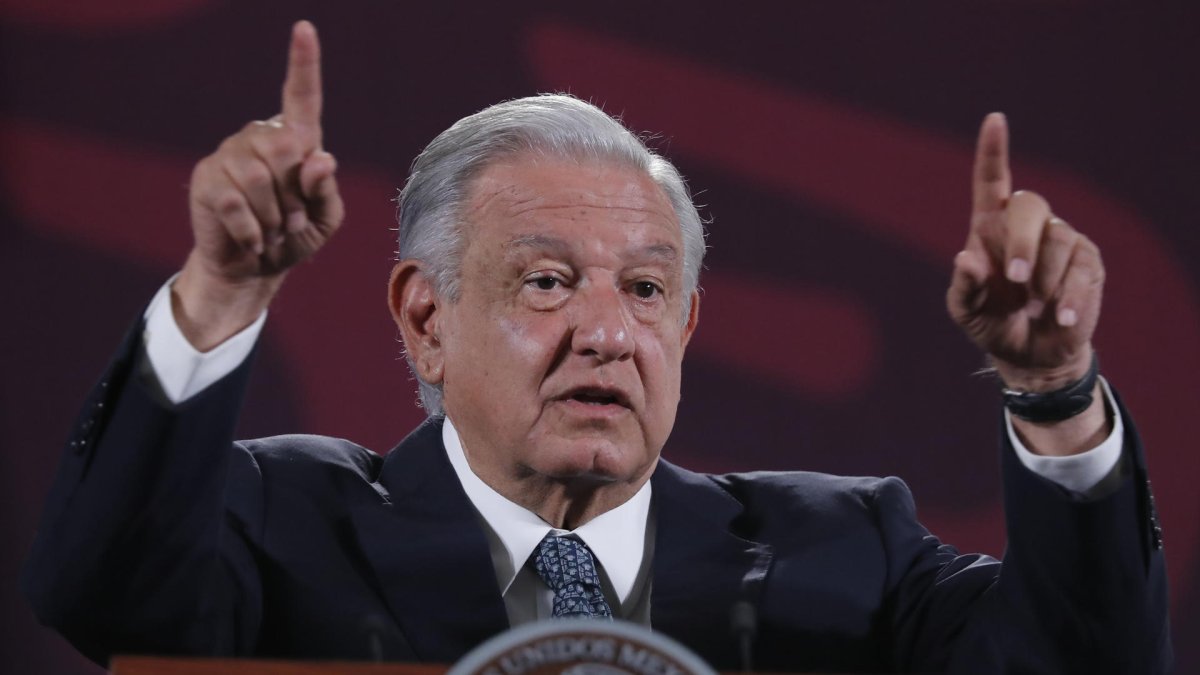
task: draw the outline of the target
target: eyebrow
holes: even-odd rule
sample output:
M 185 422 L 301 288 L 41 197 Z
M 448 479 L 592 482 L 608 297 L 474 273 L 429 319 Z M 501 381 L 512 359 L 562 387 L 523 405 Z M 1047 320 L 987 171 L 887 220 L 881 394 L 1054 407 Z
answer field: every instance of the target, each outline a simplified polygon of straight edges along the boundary
M 565 255 L 571 247 L 569 242 L 561 238 L 538 234 L 529 234 L 519 236 L 510 240 L 503 245 L 507 252 L 522 249 L 546 250 L 561 255 Z M 660 259 L 666 262 L 675 262 L 678 258 L 678 252 L 675 247 L 669 244 L 659 243 L 644 247 L 639 252 L 647 255 L 647 257 Z
M 550 250 L 557 253 L 562 253 L 569 249 L 569 245 L 565 240 L 555 237 L 538 234 L 527 234 L 515 238 L 505 243 L 503 247 L 507 250 L 528 249 Z

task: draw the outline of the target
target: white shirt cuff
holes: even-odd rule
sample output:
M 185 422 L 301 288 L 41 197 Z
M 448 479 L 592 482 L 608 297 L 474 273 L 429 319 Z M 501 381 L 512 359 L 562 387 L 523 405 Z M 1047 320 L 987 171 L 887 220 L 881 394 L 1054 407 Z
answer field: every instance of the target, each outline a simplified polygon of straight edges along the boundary
M 157 379 L 163 394 L 173 404 L 178 404 L 199 393 L 237 368 L 250 354 L 265 322 L 266 310 L 249 326 L 208 352 L 198 352 L 188 341 L 175 321 L 171 299 L 171 287 L 176 277 L 172 276 L 158 291 L 145 311 L 143 341 L 150 369 Z
M 1009 438 L 1022 464 L 1030 470 L 1072 492 L 1087 497 L 1097 497 L 1107 492 L 1121 476 L 1119 464 L 1122 455 L 1124 430 L 1123 420 L 1107 382 L 1101 377 L 1101 387 L 1109 410 L 1113 411 L 1113 429 L 1109 436 L 1095 448 L 1082 453 L 1066 456 L 1050 456 L 1034 454 L 1022 442 L 1014 430 L 1010 413 L 1005 409 L 1005 422 Z

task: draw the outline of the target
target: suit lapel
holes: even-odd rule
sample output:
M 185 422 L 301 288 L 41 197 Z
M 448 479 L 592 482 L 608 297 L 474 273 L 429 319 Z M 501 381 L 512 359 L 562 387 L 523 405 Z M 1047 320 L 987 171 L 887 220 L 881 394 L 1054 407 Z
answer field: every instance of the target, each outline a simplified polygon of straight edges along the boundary
M 656 524 L 651 605 L 651 624 L 654 629 L 675 638 L 695 651 L 717 670 L 731 670 L 740 668 L 737 640 L 731 627 L 732 609 L 737 602 L 747 601 L 757 610 L 773 553 L 771 546 L 742 539 L 733 533 L 734 521 L 742 512 L 742 505 L 707 477 L 678 468 L 661 460 L 652 479 Z
M 385 457 L 378 481 L 384 500 L 354 505 L 353 518 L 358 539 L 392 614 L 419 661 L 453 663 L 473 647 L 508 628 L 507 613 L 497 584 L 487 541 L 476 514 L 452 469 L 441 441 L 441 421 L 427 421 Z M 651 626 L 692 648 L 717 669 L 738 668 L 737 642 L 730 627 L 732 606 L 743 600 L 757 608 L 773 554 L 770 546 L 740 538 L 732 532 L 743 506 L 710 479 L 661 461 L 652 479 L 656 523 L 651 605 Z
M 450 663 L 456 660 L 473 647 L 509 627 L 506 610 L 498 588 L 486 538 L 476 514 L 448 460 L 441 439 L 442 423 L 431 419 L 419 427 L 385 458 L 378 481 L 383 490 L 384 502 L 356 505 L 353 516 L 360 545 L 373 569 L 392 614 L 419 660 Z

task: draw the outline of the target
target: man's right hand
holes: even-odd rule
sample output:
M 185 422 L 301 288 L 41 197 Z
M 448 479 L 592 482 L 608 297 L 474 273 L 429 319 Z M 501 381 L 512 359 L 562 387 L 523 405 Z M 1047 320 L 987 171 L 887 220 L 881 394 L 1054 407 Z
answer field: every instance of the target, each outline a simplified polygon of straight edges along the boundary
M 190 206 L 194 246 L 173 288 L 172 304 L 176 321 L 194 348 L 209 351 L 256 320 L 277 292 L 288 270 L 320 249 L 341 224 L 345 212 L 335 179 L 336 163 L 332 155 L 322 149 L 321 111 L 322 103 L 319 44 L 314 26 L 303 20 L 293 27 L 287 75 L 283 88 L 281 114 L 269 120 L 253 122 L 223 142 L 215 153 L 197 163 L 190 184 Z

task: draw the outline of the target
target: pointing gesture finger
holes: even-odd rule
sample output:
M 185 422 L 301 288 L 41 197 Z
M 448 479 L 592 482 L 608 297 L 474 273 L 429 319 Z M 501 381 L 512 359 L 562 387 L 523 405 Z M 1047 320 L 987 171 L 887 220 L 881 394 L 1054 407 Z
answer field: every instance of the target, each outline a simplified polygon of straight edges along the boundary
M 313 135 L 319 147 L 321 131 L 320 123 L 322 104 L 322 93 L 319 43 L 314 25 L 306 21 L 299 21 L 293 28 L 289 54 L 287 73 L 282 92 L 282 115 L 284 124 L 299 131 Z
M 264 121 L 252 122 L 222 142 L 215 152 L 197 163 L 189 190 L 194 247 L 175 285 L 186 323 L 185 336 L 199 349 L 211 348 L 253 321 L 270 302 L 286 273 L 298 263 L 313 256 L 335 233 L 344 218 L 344 206 L 337 187 L 335 158 L 322 148 L 322 91 L 319 43 L 314 25 L 302 20 L 293 26 L 289 46 L 287 72 L 281 91 L 281 114 Z
M 979 130 L 972 179 L 972 208 L 970 230 L 964 250 L 957 255 L 946 303 L 951 315 L 975 343 L 988 354 L 1008 385 L 1048 391 L 1079 378 L 1091 364 L 1090 341 L 1099 317 L 1104 271 L 1097 246 L 1056 215 L 1046 199 L 1031 191 L 1013 192 L 1008 152 L 1008 130 L 1005 116 L 994 112 L 985 118 Z
M 985 119 L 981 127 L 976 150 L 973 181 L 973 207 L 975 216 L 1003 209 L 1012 191 L 1008 152 L 1008 132 L 1006 120 L 1002 113 L 991 113 Z
M 1005 214 L 1012 191 L 1012 185 L 1008 154 L 1008 132 L 1006 120 L 1002 113 L 992 113 L 985 117 L 980 129 L 976 146 L 972 180 L 972 210 L 969 232 L 965 249 L 972 256 L 987 260 L 989 265 L 1002 270 L 1006 263 L 1002 242 L 1005 228 Z

